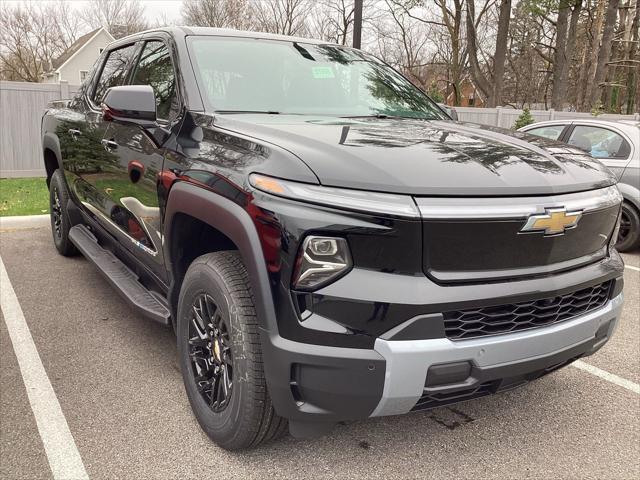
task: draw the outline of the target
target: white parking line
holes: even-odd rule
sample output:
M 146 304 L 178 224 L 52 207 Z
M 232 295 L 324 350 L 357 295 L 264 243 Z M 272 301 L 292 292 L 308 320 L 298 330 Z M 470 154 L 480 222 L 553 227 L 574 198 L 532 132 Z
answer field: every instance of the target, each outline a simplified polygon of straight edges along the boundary
M 570 365 L 597 376 L 611 383 L 615 384 L 631 391 L 637 394 L 640 394 L 640 385 L 634 382 L 628 380 L 586 363 L 580 360 L 577 360 Z
M 3 262 L 0 256 L 0 305 L 25 386 L 28 398 L 54 479 L 59 480 L 78 480 L 89 479 L 86 470 L 55 393 L 43 365 L 26 322 L 23 312 L 11 284 Z
M 630 265 L 625 265 L 625 269 L 626 268 L 636 271 L 640 271 L 640 268 L 638 267 L 637 267 Z

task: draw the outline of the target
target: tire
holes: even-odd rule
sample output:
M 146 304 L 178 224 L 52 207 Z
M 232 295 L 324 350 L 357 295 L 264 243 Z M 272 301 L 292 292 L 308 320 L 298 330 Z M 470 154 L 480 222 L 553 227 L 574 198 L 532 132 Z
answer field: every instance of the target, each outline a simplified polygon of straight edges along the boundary
M 616 245 L 616 249 L 621 252 L 626 252 L 634 249 L 640 246 L 640 215 L 637 209 L 627 202 L 625 201 L 622 206 L 622 218 L 620 231 Z
M 187 396 L 197 421 L 208 436 L 220 446 L 228 450 L 234 450 L 250 448 L 283 435 L 287 429 L 287 421 L 275 413 L 266 387 L 260 343 L 260 336 L 253 298 L 246 269 L 238 253 L 234 251 L 221 251 L 204 255 L 196 259 L 189 267 L 182 285 L 178 307 L 177 338 L 179 359 Z M 228 386 L 225 381 L 224 372 L 230 380 Z
M 51 228 L 53 237 L 54 244 L 59 253 L 64 256 L 73 256 L 77 254 L 77 250 L 69 238 L 69 231 L 72 226 L 67 210 L 67 205 L 69 196 L 63 172 L 58 169 L 53 173 L 50 182 L 49 187 Z

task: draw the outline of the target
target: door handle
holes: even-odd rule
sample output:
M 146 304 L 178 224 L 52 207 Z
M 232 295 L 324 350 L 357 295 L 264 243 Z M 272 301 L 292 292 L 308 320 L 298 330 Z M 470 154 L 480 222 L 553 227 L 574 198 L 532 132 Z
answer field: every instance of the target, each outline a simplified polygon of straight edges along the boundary
M 80 134 L 81 136 L 81 131 L 77 129 L 69 129 L 68 132 L 74 140 L 77 140 L 77 138 Z
M 136 183 L 143 177 L 145 168 L 143 164 L 137 160 L 133 160 L 128 163 L 128 172 L 131 183 Z
M 110 152 L 117 149 L 118 148 L 118 144 L 113 140 L 109 140 L 103 139 L 101 142 L 105 149 Z

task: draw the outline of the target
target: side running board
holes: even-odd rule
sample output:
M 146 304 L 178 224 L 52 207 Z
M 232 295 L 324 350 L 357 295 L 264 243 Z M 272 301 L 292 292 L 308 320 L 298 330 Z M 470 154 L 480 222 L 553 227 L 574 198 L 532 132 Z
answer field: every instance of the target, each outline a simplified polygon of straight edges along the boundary
M 69 238 L 85 257 L 93 263 L 112 285 L 124 298 L 130 305 L 146 317 L 166 325 L 170 324 L 170 312 L 168 308 L 138 281 L 138 276 L 133 272 L 111 252 L 102 248 L 93 234 L 83 225 L 76 225 L 69 230 Z

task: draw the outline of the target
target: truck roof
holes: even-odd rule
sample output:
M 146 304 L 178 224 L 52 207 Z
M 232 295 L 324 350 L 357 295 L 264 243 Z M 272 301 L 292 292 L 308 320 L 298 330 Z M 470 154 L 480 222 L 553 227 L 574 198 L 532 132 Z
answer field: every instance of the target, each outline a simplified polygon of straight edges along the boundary
M 178 26 L 173 27 L 166 27 L 154 28 L 133 34 L 118 40 L 119 43 L 125 40 L 133 40 L 143 36 L 145 34 L 153 32 L 165 32 L 175 36 L 183 37 L 184 36 L 217 36 L 258 39 L 275 40 L 313 44 L 332 44 L 337 45 L 333 42 L 330 42 L 314 39 L 261 32 L 237 30 L 226 28 L 200 27 Z

